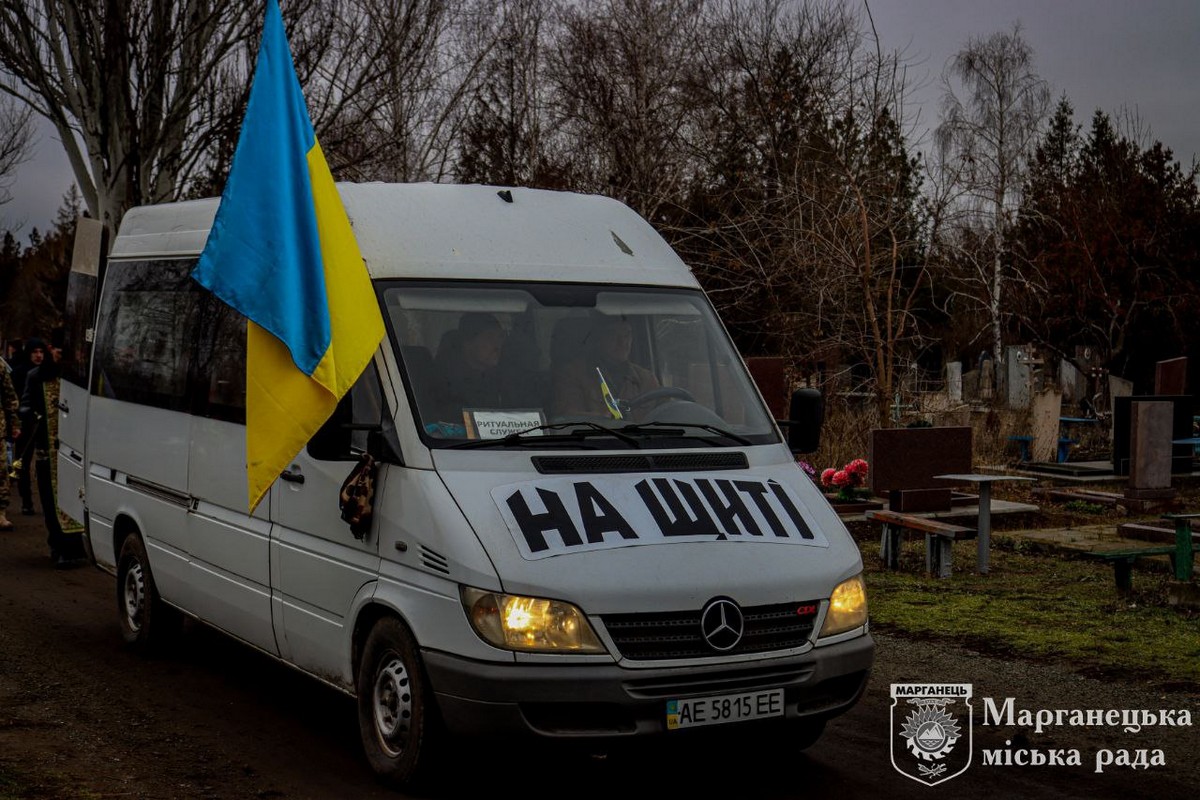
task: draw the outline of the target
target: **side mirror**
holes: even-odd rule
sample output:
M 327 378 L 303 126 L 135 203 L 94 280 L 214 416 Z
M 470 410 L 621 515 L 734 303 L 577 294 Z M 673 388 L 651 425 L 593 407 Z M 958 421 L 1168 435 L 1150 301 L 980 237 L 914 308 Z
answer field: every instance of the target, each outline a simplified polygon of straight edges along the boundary
M 307 447 L 308 454 L 315 459 L 330 461 L 355 459 L 351 447 L 351 438 L 349 404 L 344 402 L 338 406 L 334 413 L 309 441 Z
M 799 454 L 815 452 L 819 447 L 821 429 L 823 425 L 824 413 L 823 397 L 818 389 L 812 388 L 802 388 L 794 391 L 790 400 L 787 434 L 788 446 L 793 453 Z
M 393 425 L 377 426 L 369 431 L 367 441 L 367 452 L 379 462 L 399 465 L 403 464 L 399 442 Z

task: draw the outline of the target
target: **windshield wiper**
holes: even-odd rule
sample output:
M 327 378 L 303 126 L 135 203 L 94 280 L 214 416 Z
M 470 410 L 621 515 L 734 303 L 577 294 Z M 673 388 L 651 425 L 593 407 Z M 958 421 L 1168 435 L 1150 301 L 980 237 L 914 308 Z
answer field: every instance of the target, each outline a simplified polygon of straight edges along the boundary
M 625 425 L 615 430 L 628 434 L 649 434 L 667 436 L 681 436 L 685 434 L 684 428 L 700 429 L 743 445 L 753 445 L 752 441 L 738 434 L 714 425 L 695 423 L 663 421 L 641 423 Z
M 514 432 L 498 438 L 471 440 L 450 445 L 443 449 L 466 449 L 496 447 L 552 444 L 581 441 L 585 439 L 606 436 L 615 438 L 633 448 L 640 448 L 642 444 L 634 437 L 622 432 L 623 428 L 611 428 L 589 421 L 576 421 L 545 424 Z M 546 434 L 547 431 L 555 431 L 573 429 L 567 433 Z

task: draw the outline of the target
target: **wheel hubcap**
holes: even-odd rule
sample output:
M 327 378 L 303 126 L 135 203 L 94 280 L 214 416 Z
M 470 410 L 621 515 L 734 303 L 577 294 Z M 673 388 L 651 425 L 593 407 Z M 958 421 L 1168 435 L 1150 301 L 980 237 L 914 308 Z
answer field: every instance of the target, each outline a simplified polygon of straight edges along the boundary
M 400 755 L 411 725 L 412 715 L 412 692 L 409 675 L 402 660 L 394 654 L 388 654 L 377 673 L 373 696 L 375 726 L 381 743 L 386 752 L 393 757 Z
M 145 578 L 141 563 L 134 562 L 127 569 L 124 582 L 124 607 L 126 620 L 130 629 L 136 632 L 140 630 L 142 623 L 145 600 Z

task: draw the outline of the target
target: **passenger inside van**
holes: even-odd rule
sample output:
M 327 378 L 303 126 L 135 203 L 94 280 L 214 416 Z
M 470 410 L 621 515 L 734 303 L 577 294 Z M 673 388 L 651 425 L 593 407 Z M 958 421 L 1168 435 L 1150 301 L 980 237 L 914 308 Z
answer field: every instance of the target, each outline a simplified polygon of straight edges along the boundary
M 463 419 L 463 410 L 471 408 L 494 409 L 503 407 L 499 363 L 506 336 L 504 329 L 493 314 L 479 312 L 467 312 L 462 315 L 457 328 L 446 333 L 441 340 L 435 360 L 435 371 L 437 386 L 437 415 L 440 422 L 460 423 Z
M 616 417 L 618 412 L 623 418 L 629 413 L 627 403 L 661 386 L 654 373 L 630 359 L 633 342 L 633 327 L 626 317 L 596 315 L 584 343 L 584 353 L 569 360 L 554 376 L 554 413 L 561 416 L 574 415 Z M 617 414 L 611 410 L 609 399 L 615 402 Z

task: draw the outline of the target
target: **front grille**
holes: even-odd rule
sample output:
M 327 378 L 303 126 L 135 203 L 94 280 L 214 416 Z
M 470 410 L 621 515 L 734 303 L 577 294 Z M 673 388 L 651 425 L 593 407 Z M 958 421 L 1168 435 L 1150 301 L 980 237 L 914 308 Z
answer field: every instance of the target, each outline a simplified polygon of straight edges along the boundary
M 649 678 L 637 678 L 624 681 L 623 685 L 630 696 L 642 700 L 665 699 L 696 695 L 738 693 L 803 684 L 811 678 L 815 669 L 815 659 L 813 663 L 763 666 L 738 666 L 734 668 L 714 670 L 676 672 Z
M 744 632 L 741 641 L 731 650 L 718 652 L 709 646 L 703 637 L 701 629 L 701 610 L 656 613 L 601 615 L 605 627 L 622 656 L 631 660 L 659 660 L 736 655 L 778 651 L 802 646 L 810 640 L 819 604 L 817 600 L 743 608 Z
M 711 453 L 676 453 L 558 456 L 534 456 L 531 461 L 540 474 L 603 473 L 650 472 L 670 472 L 748 469 L 748 462 L 744 453 L 738 451 Z

